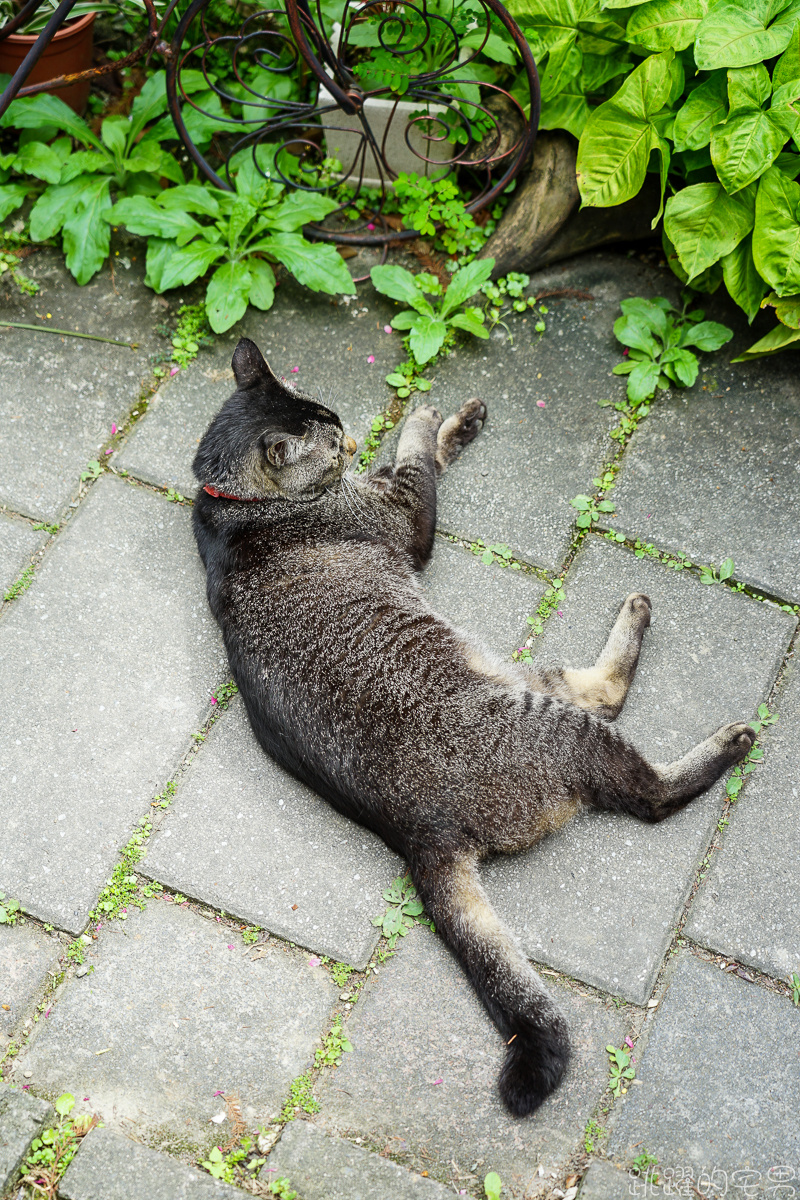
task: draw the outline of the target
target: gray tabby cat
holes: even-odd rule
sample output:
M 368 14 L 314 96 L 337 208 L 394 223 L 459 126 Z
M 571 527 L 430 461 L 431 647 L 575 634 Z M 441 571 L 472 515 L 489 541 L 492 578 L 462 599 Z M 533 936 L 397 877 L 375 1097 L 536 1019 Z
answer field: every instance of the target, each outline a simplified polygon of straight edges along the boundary
M 202 439 L 193 467 L 202 486 L 194 508 L 194 529 L 207 574 L 208 600 L 223 632 L 230 663 L 257 738 L 268 753 L 346 815 L 374 830 L 405 859 L 428 912 L 462 964 L 509 1047 L 499 1082 L 501 1097 L 515 1116 L 534 1111 L 562 1079 L 570 1056 L 567 1024 L 509 930 L 499 921 L 480 883 L 478 864 L 489 855 L 525 850 L 587 806 L 620 811 L 656 822 L 678 811 L 747 754 L 756 736 L 746 724 L 728 724 L 673 764 L 652 765 L 613 728 L 633 677 L 651 608 L 646 594 L 626 598 L 599 660 L 589 669 L 542 669 L 505 662 L 439 615 L 426 600 L 416 577 L 431 555 L 436 527 L 436 479 L 480 430 L 487 408 L 473 399 L 446 421 L 429 405 L 415 409 L 404 426 L 394 466 L 355 480 L 345 474 L 356 448 L 332 411 L 274 376 L 253 342 L 242 338 L 232 358 L 237 387 Z

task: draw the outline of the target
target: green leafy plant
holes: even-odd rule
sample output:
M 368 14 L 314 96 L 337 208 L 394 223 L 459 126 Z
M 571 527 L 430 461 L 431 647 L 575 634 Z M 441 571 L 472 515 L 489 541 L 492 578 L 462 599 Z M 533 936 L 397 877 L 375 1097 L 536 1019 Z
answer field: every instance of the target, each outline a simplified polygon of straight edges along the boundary
M 657 1166 L 658 1162 L 657 1156 L 650 1154 L 647 1150 L 642 1150 L 639 1154 L 634 1157 L 631 1165 L 633 1170 L 639 1175 L 653 1176 L 651 1168 Z
M 400 173 L 393 187 L 404 227 L 416 229 L 422 236 L 436 238 L 435 245 L 452 255 L 475 253 L 480 250 L 492 230 L 477 225 L 472 215 L 466 211 L 466 203 L 454 174 L 437 179 L 411 173 Z
M 492 1171 L 485 1176 L 483 1183 L 486 1200 L 500 1200 L 501 1195 L 502 1183 L 501 1177 L 496 1172 Z
M 521 570 L 521 564 L 512 561 L 513 552 L 510 546 L 504 543 L 496 543 L 487 545 L 480 539 L 469 546 L 474 554 L 479 557 L 484 564 L 488 565 L 493 563 L 505 568 L 509 567 L 513 570 Z
M 85 959 L 86 944 L 79 938 L 73 941 L 67 948 L 66 954 L 68 961 L 76 965 L 82 965 Z
M 547 329 L 544 317 L 550 312 L 546 305 L 537 301 L 536 297 L 525 297 L 524 292 L 530 282 L 530 278 L 527 274 L 510 272 L 508 276 L 502 277 L 494 281 L 487 281 L 480 289 L 486 297 L 485 315 L 491 327 L 499 323 L 508 328 L 503 318 L 512 312 L 521 313 L 533 310 L 537 319 L 534 326 L 535 331 L 541 334 Z M 503 307 L 508 297 L 511 301 L 510 310 Z
M 411 307 L 391 320 L 394 329 L 409 330 L 410 348 L 417 363 L 422 366 L 438 354 L 450 329 L 461 329 L 480 338 L 488 338 L 489 333 L 484 324 L 484 314 L 477 306 L 462 308 L 489 277 L 494 266 L 493 258 L 473 262 L 455 273 L 445 290 L 435 276 L 425 273 L 414 275 L 403 267 L 391 265 L 373 267 L 371 271 L 372 282 L 378 291 Z M 426 298 L 426 294 L 437 298 L 434 304 Z
M 716 351 L 733 337 L 732 330 L 718 323 L 704 320 L 704 312 L 698 309 L 693 311 L 677 310 L 665 298 L 657 297 L 652 300 L 633 298 L 621 301 L 623 315 L 615 321 L 614 332 L 618 340 L 627 347 L 627 361 L 613 368 L 615 375 L 628 375 L 627 396 L 633 405 L 654 397 L 656 388 L 665 389 L 674 386 L 690 387 L 695 383 L 699 369 L 697 357 L 688 347 L 693 347 L 705 351 Z
M 26 591 L 33 581 L 35 573 L 35 569 L 32 564 L 24 569 L 17 580 L 4 592 L 4 601 L 7 602 L 15 600 Z
M 627 1049 L 617 1048 L 612 1045 L 607 1045 L 606 1050 L 610 1060 L 609 1069 L 609 1086 L 614 1096 L 618 1097 L 627 1092 L 626 1082 L 635 1077 L 635 1070 L 631 1065 L 631 1055 Z
M 267 1186 L 267 1190 L 281 1200 L 296 1200 L 298 1193 L 292 1189 L 289 1181 L 287 1177 L 281 1177 L 270 1182 Z
M 320 1069 L 325 1067 L 338 1066 L 344 1053 L 353 1051 L 353 1046 L 345 1035 L 342 1026 L 342 1017 L 337 1014 L 333 1020 L 331 1029 L 325 1037 L 322 1047 L 315 1052 L 315 1067 Z
M 593 522 L 599 521 L 600 513 L 611 513 L 615 511 L 615 504 L 608 500 L 600 500 L 584 494 L 580 494 L 570 500 L 571 506 L 578 510 L 578 516 L 575 523 L 579 529 L 589 529 Z
M 165 72 L 153 74 L 134 101 L 130 117 L 108 116 L 102 123 L 100 137 L 58 97 L 44 93 L 15 100 L 0 121 L 0 125 L 32 131 L 44 140 L 27 142 L 19 151 L 14 166 L 49 183 L 30 212 L 30 236 L 34 242 L 47 241 L 61 231 L 67 266 L 79 284 L 87 283 L 109 255 L 111 198 L 112 188 L 117 196 L 154 195 L 161 193 L 160 178 L 183 184 L 183 173 L 177 158 L 163 150 L 155 138 L 142 135 L 148 125 L 166 109 Z M 5 215 L 23 202 L 28 189 L 24 185 L 11 183 L 0 189 L 0 210 Z M 188 80 L 188 91 L 205 84 L 199 72 Z M 54 128 L 67 135 L 48 145 Z M 83 148 L 70 153 L 72 139 Z
M 134 905 L 140 909 L 144 908 L 145 901 L 160 891 L 160 884 L 153 882 L 141 884 L 134 870 L 135 866 L 144 855 L 147 841 L 152 831 L 152 822 L 147 818 L 141 818 L 137 831 L 122 850 L 120 860 L 116 863 L 111 877 L 100 893 L 96 907 L 90 914 L 90 920 L 95 921 L 127 918 L 127 906 Z
M 251 945 L 258 942 L 260 931 L 257 927 L 251 927 L 242 931 L 242 939 L 246 945 Z
M 380 927 L 383 935 L 388 941 L 389 949 L 393 950 L 399 937 L 403 937 L 417 924 L 423 924 L 434 930 L 433 922 L 425 915 L 423 902 L 419 897 L 409 874 L 407 874 L 396 878 L 382 894 L 389 907 L 383 914 L 372 919 L 372 925 Z
M 85 1115 L 73 1117 L 69 1116 L 75 1104 L 75 1097 L 69 1093 L 62 1093 L 53 1104 L 59 1119 L 58 1124 L 45 1130 L 31 1142 L 30 1148 L 23 1162 L 21 1183 L 33 1189 L 33 1195 L 54 1200 L 58 1191 L 59 1181 L 78 1150 L 82 1138 L 98 1123 L 96 1116 Z
M 346 987 L 353 970 L 352 967 L 344 963 L 336 962 L 331 964 L 331 975 L 337 986 L 341 989 Z
M 397 367 L 385 377 L 387 383 L 397 389 L 398 398 L 405 399 L 415 390 L 425 392 L 431 389 L 431 382 L 420 375 L 418 365 L 413 356 L 411 358 Z
M 604 1136 L 606 1131 L 596 1120 L 590 1119 L 587 1123 L 584 1132 L 584 1147 L 587 1154 L 593 1153 L 596 1147 Z
M 266 311 L 272 306 L 275 286 L 274 263 L 282 263 L 299 282 L 317 292 L 355 294 L 355 286 L 344 262 L 332 245 L 310 243 L 298 232 L 305 223 L 321 220 L 337 207 L 335 200 L 321 194 L 299 191 L 285 195 L 285 185 L 272 178 L 274 147 L 260 145 L 255 159 L 250 151 L 240 152 L 230 164 L 235 171 L 235 192 L 229 192 L 206 185 L 185 185 L 165 190 L 158 196 L 133 196 L 118 202 L 107 218 L 125 224 L 130 231 L 148 237 L 146 283 L 160 293 L 176 286 L 185 286 L 215 267 L 206 290 L 205 306 L 209 324 L 215 333 L 225 332 L 243 316 L 249 304 Z
M 758 764 L 763 760 L 763 749 L 756 743 L 751 748 L 744 760 L 737 764 L 726 785 L 726 793 L 729 799 L 735 800 L 741 790 L 745 777 L 753 772 Z M 749 723 L 758 735 L 765 726 L 770 726 L 778 721 L 778 714 L 772 714 L 765 702 L 758 705 L 757 718 Z
M 700 582 L 706 585 L 725 582 L 733 575 L 735 568 L 734 560 L 729 557 L 721 564 L 718 572 L 711 566 L 700 566 Z
M 178 310 L 178 323 L 171 340 L 173 349 L 171 359 L 178 367 L 185 369 L 196 357 L 200 349 L 213 346 L 213 338 L 210 333 L 204 304 L 184 305 Z
M 791 991 L 791 995 L 792 1001 L 795 1007 L 800 1006 L 800 973 L 794 971 L 788 980 Z
M 20 902 L 16 899 L 7 896 L 4 892 L 0 891 L 0 924 L 15 925 L 20 915 Z
M 320 1107 L 313 1095 L 312 1090 L 313 1083 L 311 1071 L 307 1071 L 292 1081 L 289 1096 L 281 1111 L 279 1119 L 283 1122 L 295 1119 L 295 1112 L 299 1109 L 309 1114 L 320 1112 Z

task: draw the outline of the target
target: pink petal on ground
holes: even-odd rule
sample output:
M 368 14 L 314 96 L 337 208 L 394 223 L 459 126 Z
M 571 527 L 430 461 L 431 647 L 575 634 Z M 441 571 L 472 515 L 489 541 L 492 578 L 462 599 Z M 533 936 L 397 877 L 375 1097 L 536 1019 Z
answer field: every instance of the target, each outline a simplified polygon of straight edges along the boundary
M 291 373 L 295 373 L 299 372 L 299 367 L 295 366 L 291 368 Z
M 218 1097 L 219 1096 L 224 1095 L 224 1092 L 222 1090 L 218 1090 L 213 1093 L 214 1098 Z
M 373 355 L 369 355 L 367 359 L 367 363 L 371 364 L 375 362 L 375 356 Z
M 211 699 L 212 706 L 218 703 L 217 698 L 212 696 Z
M 232 944 L 228 944 L 227 947 L 229 950 L 233 950 L 234 949 L 234 945 Z
M 630 1037 L 626 1036 L 624 1040 L 624 1044 L 628 1046 L 631 1050 L 633 1047 L 633 1043 Z
M 49 1007 L 43 1014 L 45 1018 L 48 1018 L 50 1014 L 52 1011 L 52 1007 Z
M 393 332 L 391 325 L 385 325 L 384 328 L 384 332 L 390 334 Z
M 622 352 L 624 357 L 628 356 L 629 352 L 628 348 L 624 348 Z
M 84 1097 L 83 1100 L 85 1102 L 89 1102 L 90 1098 L 88 1097 Z
M 176 366 L 177 367 L 173 367 L 170 371 L 170 376 L 174 376 L 175 374 L 179 372 L 180 368 Z
M 536 403 L 538 407 L 542 407 L 542 408 L 546 407 L 546 403 L 542 400 L 538 400 Z
M 117 432 L 117 428 L 116 424 L 112 424 L 111 430 L 112 436 L 116 434 Z
M 23 1090 L 27 1090 L 32 1086 L 29 1084 L 25 1084 L 21 1085 Z
M 374 231 L 376 227 L 374 223 L 369 223 L 366 228 L 370 231 Z
M 432 1085 L 432 1086 L 436 1086 L 442 1084 L 444 1079 L 440 1078 L 432 1082 L 434 1083 Z
M 105 454 L 106 456 L 110 455 L 113 451 L 113 447 L 105 450 Z
M 561 610 L 557 610 L 557 614 L 559 617 L 563 617 L 563 613 Z
M 313 956 L 309 958 L 308 963 L 312 968 L 318 967 L 321 963 L 321 958 Z

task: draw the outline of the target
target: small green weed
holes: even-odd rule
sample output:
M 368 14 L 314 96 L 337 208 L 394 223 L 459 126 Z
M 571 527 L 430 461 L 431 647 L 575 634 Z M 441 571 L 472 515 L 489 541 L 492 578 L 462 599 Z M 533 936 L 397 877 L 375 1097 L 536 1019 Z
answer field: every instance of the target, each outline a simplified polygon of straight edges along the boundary
M 606 1133 L 605 1129 L 595 1119 L 590 1119 L 587 1123 L 584 1132 L 584 1147 L 587 1154 L 593 1153 Z
M 312 1093 L 312 1078 L 310 1070 L 306 1072 L 293 1080 L 290 1086 L 290 1094 L 280 1113 L 280 1121 L 294 1120 L 296 1110 L 300 1109 L 308 1114 L 312 1114 L 320 1111 L 320 1107 Z
M 101 463 L 97 460 L 91 460 L 87 465 L 86 469 L 81 473 L 80 477 L 81 481 L 96 480 L 102 472 Z
M 527 622 L 530 626 L 530 636 L 537 637 L 543 633 L 545 623 L 552 613 L 558 611 L 559 604 L 563 602 L 565 598 L 562 579 L 555 579 L 544 593 L 535 613 L 527 618 Z M 532 662 L 532 657 L 529 646 L 522 646 L 512 654 L 513 661 Z
M 397 390 L 397 394 L 400 399 L 405 399 L 414 391 L 428 392 L 433 384 L 420 374 L 420 368 L 411 352 L 409 359 L 402 363 L 385 377 L 386 382 Z M 403 339 L 405 345 L 407 339 Z M 388 428 L 392 427 L 391 423 Z
M 185 503 L 185 497 L 172 487 L 169 487 L 166 492 L 166 498 L 171 502 L 181 504 Z
M 471 552 L 480 558 L 483 563 L 487 565 L 494 563 L 502 567 L 509 567 L 514 570 L 521 570 L 521 564 L 512 561 L 512 550 L 507 544 L 499 543 L 487 545 L 480 539 L 470 545 Z
M 651 1168 L 657 1166 L 658 1162 L 657 1156 L 650 1154 L 646 1150 L 642 1150 L 632 1161 L 632 1169 L 639 1175 L 647 1175 L 652 1178 L 653 1174 Z M 652 1181 L 657 1182 L 657 1178 Z
M 8 602 L 16 599 L 25 592 L 32 583 L 34 578 L 34 566 L 30 565 L 23 571 L 19 577 L 4 594 L 4 601 Z
M 233 697 L 238 694 L 238 688 L 233 680 L 229 680 L 217 688 L 212 695 L 212 704 L 217 705 L 223 710 L 227 709 L 230 702 Z
M 378 291 L 408 306 L 391 321 L 393 329 L 409 331 L 409 344 L 415 360 L 421 367 L 439 354 L 451 329 L 459 329 L 483 339 L 489 338 L 483 312 L 475 306 L 465 307 L 466 303 L 487 280 L 494 265 L 493 259 L 475 261 L 457 271 L 445 289 L 435 275 L 422 272 L 415 275 L 399 265 L 381 265 L 373 267 L 370 273 L 372 281 Z
M 326 1036 L 322 1047 L 315 1052 L 315 1066 L 320 1069 L 325 1067 L 338 1066 L 344 1053 L 353 1051 L 353 1046 L 346 1037 L 342 1028 L 342 1018 L 338 1014 L 334 1017 L 331 1029 Z
M 635 1075 L 635 1070 L 631 1065 L 631 1055 L 626 1048 L 617 1048 L 612 1045 L 607 1045 L 606 1050 L 610 1058 L 609 1071 L 609 1085 L 613 1095 L 617 1097 L 627 1092 L 626 1081 L 633 1079 Z
M 712 566 L 700 566 L 700 582 L 706 585 L 725 582 L 733 575 L 735 568 L 734 559 L 729 557 L 721 564 L 718 574 Z
M 393 428 L 395 423 L 387 412 L 377 416 L 372 422 L 370 430 L 365 439 L 363 448 L 359 458 L 357 471 L 362 472 L 373 462 L 379 448 L 383 434 Z M 391 380 L 392 376 L 387 376 L 387 382 Z
M 409 874 L 396 878 L 382 894 L 389 906 L 385 913 L 372 919 L 372 925 L 381 927 L 383 936 L 387 938 L 389 949 L 394 950 L 398 936 L 405 936 L 409 930 L 418 924 L 424 924 L 435 931 L 434 923 L 425 915 L 423 902 L 419 897 Z
M 503 1186 L 501 1178 L 496 1172 L 492 1171 L 485 1176 L 483 1183 L 486 1200 L 500 1200 L 502 1186 Z
M 487 281 L 480 290 L 488 298 L 484 311 L 489 327 L 493 328 L 498 324 L 502 324 L 510 334 L 504 318 L 514 312 L 519 314 L 533 310 L 533 314 L 536 318 L 534 330 L 541 335 L 546 331 L 545 315 L 550 311 L 545 303 L 539 303 L 535 297 L 524 297 L 524 291 L 530 283 L 530 277 L 524 273 L 512 273 L 495 281 Z M 511 308 L 503 308 L 507 297 L 511 302 Z
M 248 928 L 242 931 L 242 939 L 246 945 L 251 945 L 258 942 L 260 931 L 257 926 L 256 927 Z
M 32 1189 L 32 1194 L 54 1200 L 58 1191 L 59 1182 L 67 1167 L 74 1157 L 82 1139 L 97 1122 L 96 1116 L 83 1115 L 73 1118 L 69 1116 L 75 1104 L 75 1096 L 65 1092 L 55 1100 L 54 1107 L 60 1119 L 57 1125 L 43 1131 L 40 1136 L 34 1139 L 22 1167 L 23 1173 L 20 1183 Z
M 600 513 L 613 513 L 616 507 L 613 502 L 606 500 L 600 500 L 584 494 L 580 494 L 570 500 L 570 505 L 579 511 L 576 520 L 576 524 L 579 529 L 589 529 L 593 522 L 598 521 Z
M 295 1190 L 291 1190 L 290 1183 L 287 1177 L 280 1177 L 267 1185 L 267 1190 L 277 1197 L 281 1200 L 296 1200 L 298 1194 Z
M 156 881 L 140 885 L 138 878 L 134 872 L 134 867 L 144 855 L 147 841 L 152 831 L 152 822 L 147 818 L 141 818 L 137 831 L 123 849 L 120 860 L 113 869 L 112 876 L 102 890 L 98 899 L 97 907 L 90 913 L 90 920 L 95 921 L 127 918 L 127 906 L 132 904 L 140 909 L 144 908 L 145 900 L 160 891 L 160 885 Z
M 627 395 L 633 405 L 654 397 L 656 388 L 667 389 L 673 386 L 691 387 L 696 380 L 699 368 L 697 357 L 688 347 L 710 352 L 717 350 L 732 338 L 733 332 L 724 325 L 704 320 L 704 310 L 688 311 L 689 297 L 681 310 L 676 309 L 663 296 L 652 299 L 631 298 L 621 302 L 622 316 L 615 321 L 614 332 L 618 340 L 626 347 L 626 361 L 614 367 L 614 374 L 628 376 Z
M 452 255 L 475 254 L 481 249 L 488 236 L 486 228 L 476 225 L 474 218 L 467 211 L 455 174 L 435 180 L 412 172 L 399 174 L 394 186 L 394 191 L 404 226 L 415 229 L 421 236 L 435 238 L 434 247 Z M 390 69 L 397 71 L 398 58 L 390 58 Z
M 731 800 L 735 800 L 741 789 L 745 777 L 754 771 L 763 758 L 763 749 L 756 743 L 751 749 L 745 759 L 736 766 L 726 785 L 726 794 Z M 771 713 L 767 705 L 763 702 L 757 709 L 758 718 L 749 723 L 758 735 L 762 728 L 776 723 L 779 719 L 778 714 Z
M 173 903 L 178 905 L 182 905 L 188 902 L 188 898 L 179 892 L 176 892 L 173 896 Z
M 41 522 L 39 523 L 35 523 L 32 527 L 34 531 L 46 531 L 49 535 L 54 535 L 58 532 L 60 527 L 59 524 L 50 524 Z
M 182 369 L 187 367 L 196 357 L 201 347 L 209 347 L 213 345 L 213 336 L 207 321 L 205 304 L 185 305 L 178 310 L 178 321 L 176 330 L 172 338 L 172 361 Z
M 151 803 L 151 807 L 156 807 L 165 809 L 169 807 L 177 790 L 177 784 L 173 781 L 169 781 L 162 793 L 158 794 Z
M 19 268 L 19 259 L 17 255 L 0 249 L 0 277 L 8 273 L 22 294 L 35 295 L 39 292 L 39 284 L 23 273 Z
M 800 973 L 794 971 L 788 980 L 791 991 L 791 995 L 792 1001 L 795 1007 L 800 1006 Z
M 15 925 L 20 916 L 20 903 L 17 899 L 7 898 L 5 893 L 0 890 L 0 924 Z
M 254 1140 L 249 1137 L 242 1137 L 237 1145 L 226 1153 L 219 1147 L 213 1147 L 207 1160 L 201 1161 L 199 1165 L 205 1168 L 211 1176 L 230 1184 L 238 1184 L 243 1179 L 254 1178 L 254 1173 L 266 1163 L 266 1157 L 257 1155 Z M 250 1171 L 250 1176 L 241 1174 Z
M 349 978 L 353 971 L 352 967 L 344 963 L 334 962 L 331 966 L 331 975 L 338 988 L 343 989 L 347 986 Z
M 69 945 L 66 952 L 66 956 L 69 961 L 76 965 L 80 965 L 84 963 L 86 946 L 79 937 Z

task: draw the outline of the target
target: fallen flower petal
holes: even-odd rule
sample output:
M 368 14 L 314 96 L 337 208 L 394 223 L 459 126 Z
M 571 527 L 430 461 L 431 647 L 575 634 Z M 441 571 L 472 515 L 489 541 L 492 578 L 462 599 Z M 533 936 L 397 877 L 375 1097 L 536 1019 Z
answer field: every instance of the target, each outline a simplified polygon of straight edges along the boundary
M 218 702 L 216 698 L 216 697 L 211 696 L 211 701 L 212 705 L 216 705 Z
M 393 331 L 391 325 L 385 325 L 384 328 L 384 332 L 387 333 L 392 333 Z
M 626 1045 L 631 1049 L 633 1049 L 633 1043 L 630 1037 L 626 1036 L 624 1040 L 625 1045 Z
M 233 950 L 234 949 L 234 945 L 232 944 L 228 944 L 227 947 L 229 950 Z
M 214 1098 L 218 1097 L 219 1096 L 224 1095 L 224 1092 L 222 1090 L 218 1090 L 213 1093 Z
M 316 956 L 311 956 L 308 961 L 309 966 L 314 967 L 318 967 L 321 963 L 321 959 Z
M 367 363 L 371 364 L 375 362 L 375 356 L 373 355 L 369 355 L 367 359 Z
M 113 447 L 105 450 L 105 454 L 106 456 L 110 455 L 113 451 Z
M 561 610 L 557 610 L 557 614 L 559 617 L 563 617 L 563 613 Z
M 170 371 L 170 376 L 174 376 L 175 374 L 179 372 L 180 368 L 176 366 L 177 367 L 173 367 Z
M 299 372 L 299 367 L 295 366 L 291 368 L 291 373 L 295 373 Z
M 443 1079 L 439 1078 L 433 1082 L 432 1086 L 436 1086 L 443 1083 Z
M 116 434 L 117 432 L 117 428 L 116 424 L 112 424 L 111 430 L 112 436 Z
M 542 400 L 538 400 L 536 403 L 538 407 L 542 407 L 542 408 L 546 407 L 546 403 Z
M 366 228 L 370 231 L 374 231 L 376 227 L 374 223 L 369 223 Z

